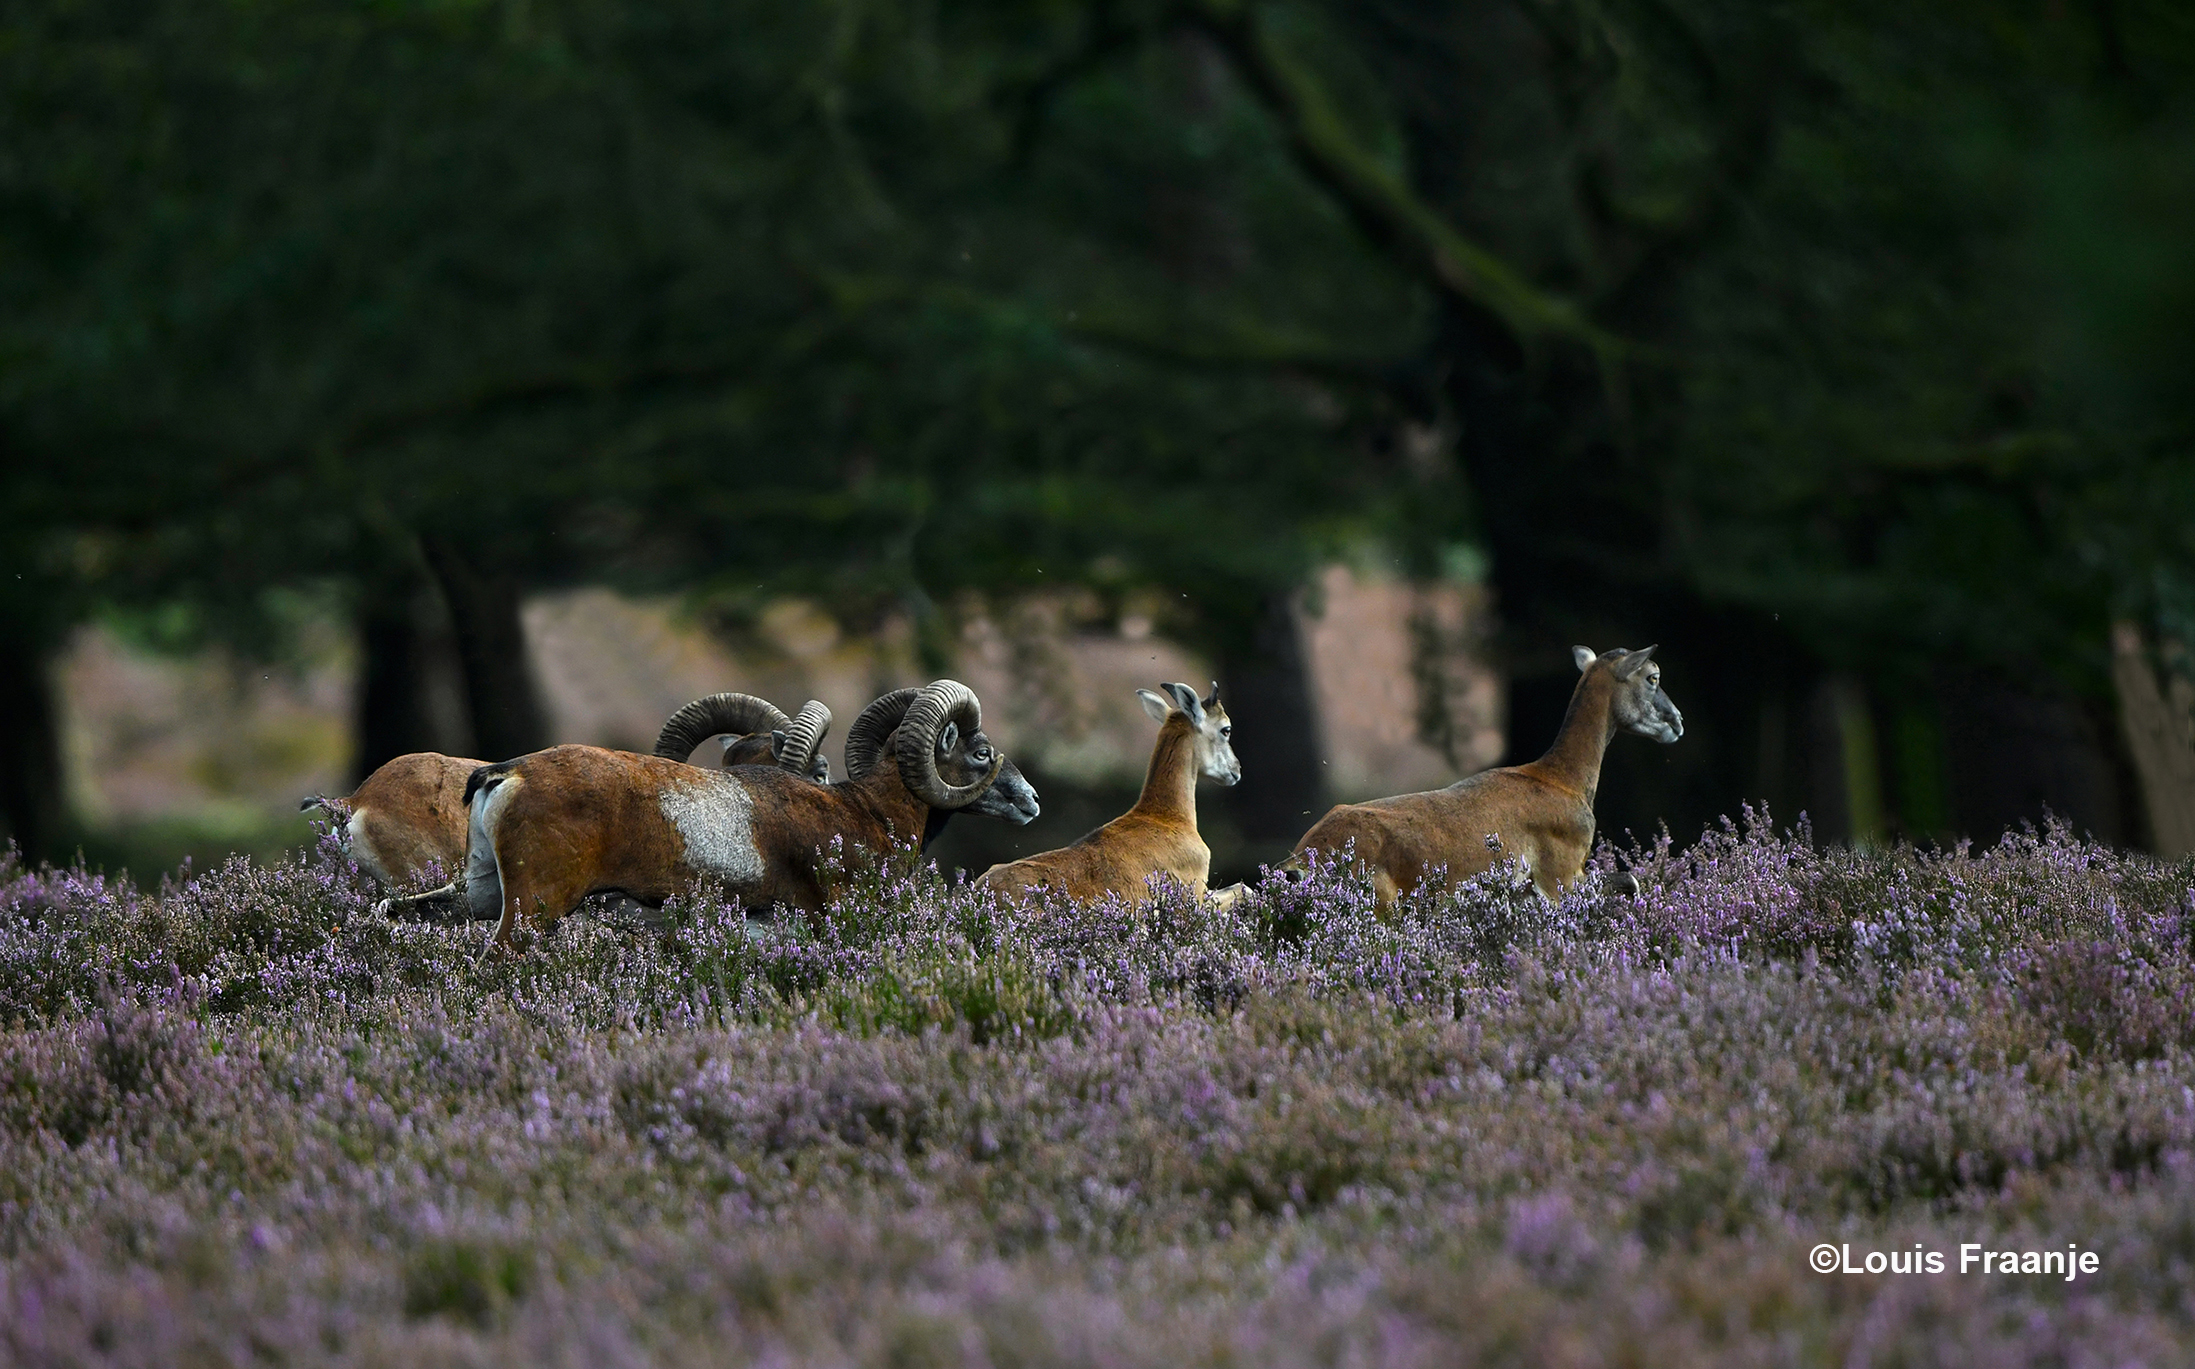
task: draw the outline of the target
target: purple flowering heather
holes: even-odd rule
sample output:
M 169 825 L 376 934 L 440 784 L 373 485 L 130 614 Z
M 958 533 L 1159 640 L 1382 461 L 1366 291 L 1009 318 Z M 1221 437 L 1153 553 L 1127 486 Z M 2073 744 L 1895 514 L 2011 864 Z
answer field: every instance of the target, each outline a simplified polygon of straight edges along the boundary
M 2055 828 L 1976 851 L 1825 852 L 1752 812 L 1687 848 L 1601 849 L 1577 892 L 1550 906 L 1509 868 L 1411 895 L 1383 917 L 1345 854 L 1296 883 L 1268 878 L 1226 913 L 1162 884 L 1141 905 L 1006 901 L 903 860 L 871 868 L 836 853 L 830 906 L 813 916 L 761 921 L 696 892 L 644 931 L 573 918 L 514 958 L 477 960 L 488 928 L 389 924 L 370 915 L 375 892 L 330 840 L 291 862 L 178 873 L 149 890 L 85 871 L 0 866 L 0 1362 L 15 1364 L 334 1363 L 866 1364 L 2184 1362 L 2195 1352 L 2186 1270 L 2195 1266 L 2195 871 L 2096 847 Z M 2101 1267 L 2078 1278 L 1959 1274 L 1960 1249 L 2094 1251 Z M 1815 1273 L 1820 1243 L 1855 1261 L 1937 1251 L 1946 1273 Z

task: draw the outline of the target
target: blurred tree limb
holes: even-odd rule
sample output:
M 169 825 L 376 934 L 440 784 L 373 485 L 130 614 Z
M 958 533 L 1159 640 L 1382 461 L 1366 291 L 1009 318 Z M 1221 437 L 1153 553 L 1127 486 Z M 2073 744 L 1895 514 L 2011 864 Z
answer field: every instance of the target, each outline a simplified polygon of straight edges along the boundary
M 1225 52 L 1246 83 L 1283 123 L 1291 148 L 1308 176 L 1328 190 L 1368 235 L 1413 271 L 1460 300 L 1491 312 L 1525 340 L 1551 335 L 1584 343 L 1606 358 L 1621 350 L 1615 338 L 1583 316 L 1574 304 L 1538 289 L 1497 255 L 1459 232 L 1357 141 L 1316 75 L 1276 39 L 1254 0 L 1200 0 L 1183 6 L 1186 18 Z

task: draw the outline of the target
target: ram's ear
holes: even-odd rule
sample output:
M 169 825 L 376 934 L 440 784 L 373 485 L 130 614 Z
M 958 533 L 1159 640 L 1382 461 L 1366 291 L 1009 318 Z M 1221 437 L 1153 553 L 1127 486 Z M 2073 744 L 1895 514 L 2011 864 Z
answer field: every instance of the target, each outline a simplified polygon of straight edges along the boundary
M 937 736 L 936 747 L 937 754 L 941 756 L 949 755 L 958 748 L 960 737 L 957 721 L 949 720 L 944 723 Z
M 1589 647 L 1577 644 L 1573 649 L 1573 655 L 1578 669 L 1582 672 L 1586 671 L 1597 658 L 1597 654 Z
M 785 729 L 774 729 L 771 734 L 771 752 L 773 761 L 781 761 L 788 741 L 788 735 Z
M 1147 715 L 1157 722 L 1164 722 L 1170 710 L 1170 705 L 1157 694 L 1147 689 L 1138 688 L 1135 693 Z

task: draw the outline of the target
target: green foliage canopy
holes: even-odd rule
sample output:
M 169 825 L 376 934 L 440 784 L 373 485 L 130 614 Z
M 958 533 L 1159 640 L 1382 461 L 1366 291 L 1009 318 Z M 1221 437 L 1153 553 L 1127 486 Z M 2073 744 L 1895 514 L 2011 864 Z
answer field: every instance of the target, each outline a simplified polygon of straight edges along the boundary
M 2189 439 L 2191 30 L 2176 9 L 1561 1 L 1467 8 L 1424 1 L 972 4 L 429 3 L 425 0 L 110 4 L 55 0 L 6 15 L 0 429 L 11 455 L 5 514 L 49 580 L 127 596 L 246 600 L 272 579 L 350 573 L 381 544 L 453 536 L 531 577 L 820 590 L 842 600 L 918 605 L 955 591 L 1077 580 L 1198 587 L 1209 621 L 1351 541 L 1376 536 L 1430 571 L 1447 545 L 1489 533 L 1510 612 L 1537 618 L 1520 565 L 1581 602 L 1617 585 L 1770 616 L 1813 653 L 1895 673 L 1944 654 L 2046 664 L 2095 689 L 2111 613 L 2190 622 Z M 1395 438 L 1408 424 L 1470 444 L 1486 421 L 1455 398 L 1491 332 L 1519 348 L 1512 447 L 1475 467 Z

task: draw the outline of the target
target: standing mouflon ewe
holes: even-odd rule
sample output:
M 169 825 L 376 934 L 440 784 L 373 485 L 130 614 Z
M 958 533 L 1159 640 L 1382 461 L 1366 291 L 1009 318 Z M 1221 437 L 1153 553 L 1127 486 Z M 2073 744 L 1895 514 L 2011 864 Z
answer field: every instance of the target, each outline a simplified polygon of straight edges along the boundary
M 1034 790 L 981 730 L 980 704 L 965 684 L 941 680 L 873 701 L 848 732 L 848 781 L 824 786 L 769 765 L 705 771 L 667 759 L 584 746 L 559 746 L 475 771 L 467 784 L 471 821 L 465 889 L 476 919 L 498 918 L 495 945 L 510 949 L 520 920 L 551 925 L 591 893 L 616 892 L 653 906 L 697 883 L 710 883 L 753 910 L 780 904 L 812 911 L 823 907 L 826 853 L 834 838 L 876 852 L 923 840 L 943 818 L 962 810 L 1024 824 L 1040 811 Z
M 1165 683 L 1173 705 L 1150 690 L 1136 690 L 1146 712 L 1161 724 L 1139 798 L 1130 810 L 1067 847 L 991 867 L 981 878 L 988 887 L 1007 894 L 1045 886 L 1078 902 L 1094 902 L 1110 893 L 1133 901 L 1146 897 L 1149 877 L 1167 873 L 1200 895 L 1206 891 L 1211 855 L 1196 826 L 1195 787 L 1200 775 L 1230 786 L 1239 781 L 1242 771 L 1231 745 L 1232 725 L 1219 702 L 1216 681 L 1210 697 L 1200 700 L 1186 683 Z
M 1457 879 L 1479 874 L 1504 857 L 1516 857 L 1544 896 L 1555 899 L 1580 876 L 1596 832 L 1593 805 L 1605 748 L 1618 731 L 1627 731 L 1665 743 L 1675 743 L 1684 733 L 1681 713 L 1660 687 L 1660 666 L 1652 661 L 1653 645 L 1636 651 L 1617 649 L 1598 655 L 1581 645 L 1573 653 L 1582 673 L 1557 736 L 1546 754 L 1530 764 L 1484 771 L 1442 789 L 1334 807 L 1304 835 L 1284 870 L 1300 878 L 1305 851 L 1335 856 L 1353 842 L 1356 862 L 1371 876 L 1380 904 L 1385 907 L 1440 867 Z

